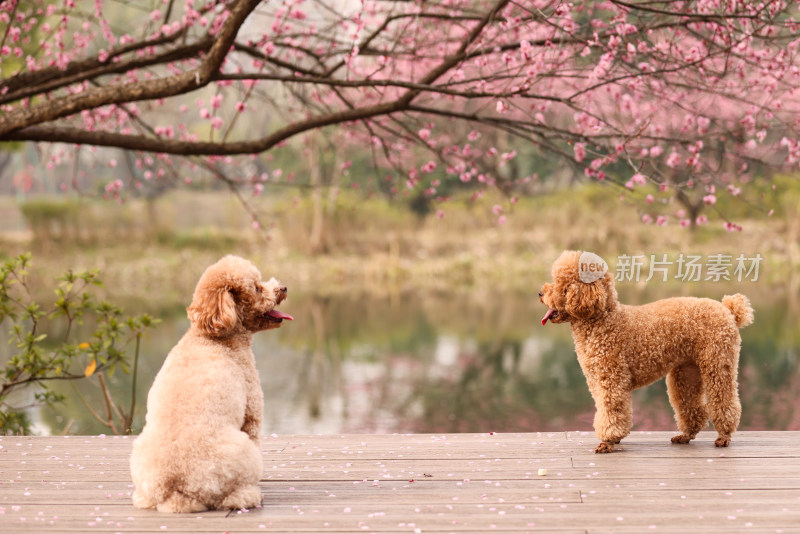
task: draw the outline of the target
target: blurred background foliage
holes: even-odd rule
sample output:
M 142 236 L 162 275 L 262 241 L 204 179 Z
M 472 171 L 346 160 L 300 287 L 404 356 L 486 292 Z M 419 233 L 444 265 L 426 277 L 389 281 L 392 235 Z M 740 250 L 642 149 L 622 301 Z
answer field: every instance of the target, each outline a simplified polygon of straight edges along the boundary
M 637 208 L 621 205 L 618 191 L 596 183 L 518 197 L 514 204 L 499 192 L 483 194 L 478 202 L 469 191 L 457 194 L 437 212 L 418 213 L 411 199 L 394 199 L 357 189 L 322 189 L 323 232 L 317 228 L 320 203 L 308 187 L 280 188 L 247 200 L 265 225 L 257 230 L 237 199 L 225 191 L 182 189 L 118 202 L 73 195 L 0 196 L 0 256 L 7 258 L 29 249 L 35 254 L 29 272 L 31 290 L 44 302 L 53 299 L 53 277 L 66 269 L 98 269 L 105 283 L 95 289 L 98 299 L 108 299 L 131 313 L 148 313 L 164 321 L 143 335 L 137 396 L 141 401 L 132 421 L 133 432 L 142 427 L 146 392 L 165 355 L 189 325 L 184 312 L 201 271 L 225 253 L 241 254 L 290 287 L 290 298 L 282 308 L 296 317 L 294 323 L 256 338 L 255 348 L 265 393 L 265 432 L 499 431 L 590 429 L 594 410 L 566 326 L 539 325 L 544 310 L 535 293 L 549 277 L 550 264 L 564 248 L 589 249 L 606 257 L 612 269 L 620 255 L 730 254 L 762 255 L 758 281 L 689 283 L 679 281 L 617 282 L 622 300 L 634 304 L 674 295 L 722 296 L 738 290 L 750 296 L 756 308 L 756 325 L 743 330 L 741 389 L 745 411 L 742 429 L 800 429 L 800 401 L 795 393 L 800 385 L 800 237 L 800 187 L 793 177 L 779 177 L 757 190 L 773 211 L 770 217 L 731 196 L 714 206 L 742 223 L 743 232 L 726 232 L 719 223 L 688 228 L 642 224 Z M 56 411 L 39 407 L 28 412 L 30 431 L 42 433 L 88 433 L 109 432 L 85 407 L 103 405 L 105 393 L 95 379 L 80 384 L 81 400 L 69 387 L 55 384 L 53 392 L 66 398 Z M 635 393 L 636 429 L 672 429 L 674 424 L 662 382 Z M 131 375 L 118 373 L 107 381 L 111 394 L 125 399 L 133 386 Z M 12 356 L 12 348 L 0 341 L 0 363 Z M 498 225 L 496 204 L 507 217 Z M 5 323 L 0 336 L 8 340 Z M 91 335 L 80 328 L 75 335 Z

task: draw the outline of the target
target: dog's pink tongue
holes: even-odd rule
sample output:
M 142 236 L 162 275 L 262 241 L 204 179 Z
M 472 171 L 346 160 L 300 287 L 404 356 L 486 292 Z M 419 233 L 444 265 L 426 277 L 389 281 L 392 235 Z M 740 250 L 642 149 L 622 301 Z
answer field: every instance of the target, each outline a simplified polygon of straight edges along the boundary
M 542 325 L 545 325 L 548 320 L 552 315 L 554 312 L 555 314 L 555 310 L 551 309 L 548 309 L 548 310 L 542 319 L 541 322 Z
M 280 319 L 293 320 L 292 316 L 277 310 L 272 310 L 267 314 L 271 317 L 276 319 Z

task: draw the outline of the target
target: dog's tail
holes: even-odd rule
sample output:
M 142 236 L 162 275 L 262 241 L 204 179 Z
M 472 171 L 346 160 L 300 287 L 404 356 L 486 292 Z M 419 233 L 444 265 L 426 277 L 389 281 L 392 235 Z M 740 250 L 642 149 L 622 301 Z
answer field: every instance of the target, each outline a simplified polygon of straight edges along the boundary
M 741 328 L 751 324 L 754 319 L 754 313 L 749 300 L 747 297 L 738 293 L 737 294 L 724 296 L 721 303 L 726 306 L 734 316 L 736 327 Z

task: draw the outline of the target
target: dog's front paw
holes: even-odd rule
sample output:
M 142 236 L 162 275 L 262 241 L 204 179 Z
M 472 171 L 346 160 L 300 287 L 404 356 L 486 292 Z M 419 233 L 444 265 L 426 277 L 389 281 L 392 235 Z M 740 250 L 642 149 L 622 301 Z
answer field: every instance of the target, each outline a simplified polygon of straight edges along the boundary
M 685 434 L 679 434 L 681 435 L 674 436 L 671 438 L 671 442 L 675 444 L 686 444 L 690 442 L 692 438 L 688 436 Z
M 730 436 L 719 436 L 715 441 L 715 447 L 727 447 L 731 444 L 731 440 Z
M 595 453 L 609 453 L 613 452 L 614 448 L 614 444 L 612 442 L 608 442 L 604 441 L 599 444 L 595 449 Z

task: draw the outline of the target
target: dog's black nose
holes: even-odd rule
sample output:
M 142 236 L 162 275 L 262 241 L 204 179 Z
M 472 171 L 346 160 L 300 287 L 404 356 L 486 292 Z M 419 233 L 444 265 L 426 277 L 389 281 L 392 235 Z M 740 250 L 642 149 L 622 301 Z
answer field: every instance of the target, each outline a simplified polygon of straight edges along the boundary
M 281 287 L 280 287 L 279 291 L 284 294 L 287 294 L 288 290 L 289 289 L 285 286 Z
M 543 292 L 540 291 L 538 294 L 540 298 L 543 297 Z

